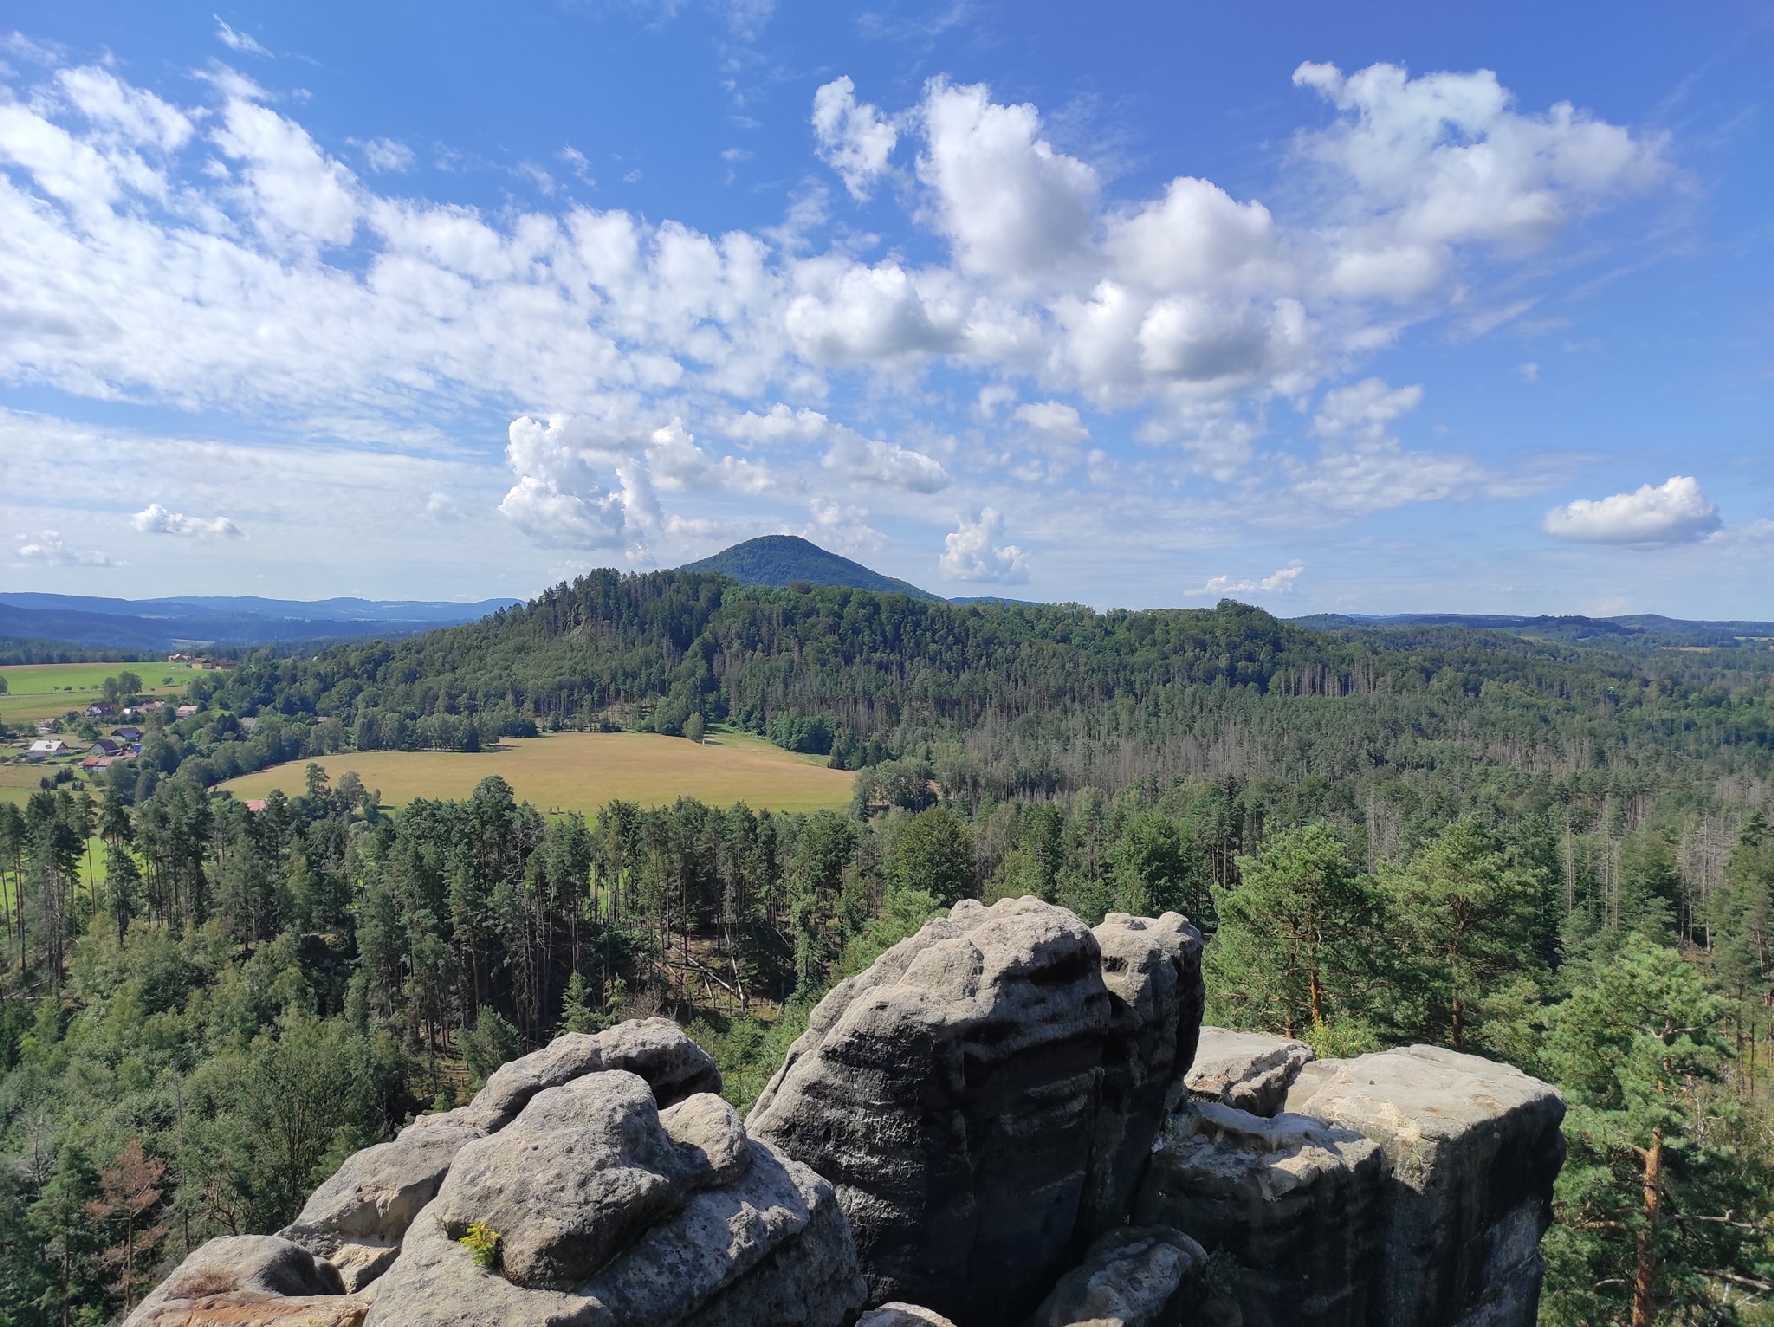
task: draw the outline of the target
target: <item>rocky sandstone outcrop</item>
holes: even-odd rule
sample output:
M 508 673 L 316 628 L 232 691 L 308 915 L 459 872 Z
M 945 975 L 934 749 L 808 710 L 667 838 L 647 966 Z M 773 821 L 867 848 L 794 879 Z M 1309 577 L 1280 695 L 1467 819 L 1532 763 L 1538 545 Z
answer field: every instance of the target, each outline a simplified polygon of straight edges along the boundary
M 1216 1027 L 1202 1027 L 1195 1057 L 1184 1081 L 1193 1097 L 1215 1101 L 1261 1116 L 1273 1116 L 1280 1110 L 1292 1085 L 1315 1054 L 1305 1043 L 1266 1034 L 1235 1031 Z
M 467 1144 L 502 1129 L 539 1092 L 600 1070 L 623 1069 L 645 1080 L 661 1108 L 694 1093 L 720 1091 L 720 1078 L 712 1059 L 667 1018 L 627 1022 L 595 1035 L 564 1033 L 546 1047 L 501 1066 L 468 1105 L 446 1113 L 421 1116 L 391 1141 L 358 1151 L 312 1194 L 299 1216 L 280 1234 L 334 1264 L 349 1291 L 361 1289 L 382 1274 L 399 1253 L 404 1235 L 420 1210 L 434 1198 L 457 1153 Z
M 1538 1242 L 1551 1220 L 1551 1189 L 1564 1160 L 1563 1102 L 1553 1088 L 1503 1063 L 1422 1045 L 1316 1065 L 1290 1092 L 1286 1108 L 1360 1133 L 1379 1146 L 1387 1166 L 1379 1224 L 1379 1269 L 1371 1319 L 1395 1327 L 1498 1327 L 1535 1322 L 1543 1268 Z
M 345 1294 L 338 1271 L 297 1245 L 273 1235 L 214 1238 L 192 1252 L 167 1279 L 126 1318 L 125 1327 L 184 1327 L 188 1324 L 276 1324 L 280 1327 L 360 1327 L 369 1306 L 362 1300 Z
M 1093 1244 L 1080 1265 L 1066 1274 L 1028 1320 L 1027 1327 L 1171 1327 L 1182 1322 L 1188 1299 L 1198 1297 L 1192 1284 L 1203 1268 L 1207 1257 L 1199 1244 L 1172 1228 L 1141 1226 L 1112 1230 Z
M 624 1071 L 595 1073 L 537 1094 L 506 1129 L 463 1148 L 434 1202 L 415 1221 L 400 1256 L 376 1286 L 367 1327 L 466 1327 L 475 1323 L 582 1324 L 586 1327 L 841 1327 L 863 1305 L 863 1291 L 852 1244 L 830 1185 L 808 1169 L 747 1136 L 739 1117 L 719 1098 L 697 1095 L 659 1113 L 643 1081 Z M 460 1240 L 479 1221 L 500 1235 L 498 1265 L 484 1269 Z
M 1170 1118 L 1135 1207 L 1135 1219 L 1185 1229 L 1206 1248 L 1221 1255 L 1246 1327 L 1357 1327 L 1365 1323 L 1377 1273 L 1379 1213 L 1385 1161 L 1378 1145 L 1356 1131 L 1296 1114 L 1267 1118 L 1212 1101 L 1196 1101 L 1184 1105 Z
M 960 904 L 826 996 L 746 1122 L 721 1098 L 714 1063 L 666 1019 L 631 1022 L 593 1037 L 569 1035 L 498 1070 L 467 1107 L 418 1119 L 394 1140 L 351 1156 L 281 1235 L 214 1240 L 198 1250 L 130 1317 L 129 1327 L 200 1323 L 297 1327 L 462 1327 L 483 1323 L 601 1327 L 1385 1327 L 1530 1327 L 1535 1318 L 1551 1186 L 1562 1160 L 1561 1103 L 1552 1089 L 1504 1065 L 1423 1046 L 1328 1062 L 1289 1040 L 1201 1027 L 1200 937 L 1183 918 L 1111 915 L 1094 930 L 1063 909 L 1024 899 Z M 477 1259 L 470 1230 L 497 1233 Z
M 827 995 L 748 1117 L 749 1129 L 832 1180 L 850 1224 L 873 1299 L 903 1299 L 929 1307 L 971 1327 L 998 1327 L 1026 1316 L 1094 1236 L 1123 1217 L 1159 1126 L 1172 1079 L 1191 1058 L 1201 1008 L 1200 937 L 1183 918 L 1138 919 L 1114 914 L 1093 932 L 1066 910 L 1025 897 L 994 904 L 963 901 Z

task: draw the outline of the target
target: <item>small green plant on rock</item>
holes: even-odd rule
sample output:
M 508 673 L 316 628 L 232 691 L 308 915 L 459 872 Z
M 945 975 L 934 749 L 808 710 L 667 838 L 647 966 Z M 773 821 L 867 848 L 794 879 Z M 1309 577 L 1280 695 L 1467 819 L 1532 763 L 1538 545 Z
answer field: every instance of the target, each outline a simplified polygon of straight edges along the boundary
M 502 1236 L 486 1224 L 478 1221 L 470 1224 L 465 1234 L 457 1240 L 468 1249 L 476 1264 L 484 1270 L 491 1271 L 498 1266 Z

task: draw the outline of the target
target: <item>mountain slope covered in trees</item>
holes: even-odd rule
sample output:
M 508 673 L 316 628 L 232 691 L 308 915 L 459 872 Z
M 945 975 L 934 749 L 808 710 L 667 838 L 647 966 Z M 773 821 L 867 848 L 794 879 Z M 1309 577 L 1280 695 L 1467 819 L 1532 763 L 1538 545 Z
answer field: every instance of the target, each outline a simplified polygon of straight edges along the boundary
M 796 535 L 768 535 L 747 540 L 701 560 L 683 565 L 682 571 L 719 573 L 746 584 L 784 587 L 800 583 L 904 594 L 916 599 L 935 601 L 938 597 L 905 581 L 884 575 L 850 559 L 828 551 Z

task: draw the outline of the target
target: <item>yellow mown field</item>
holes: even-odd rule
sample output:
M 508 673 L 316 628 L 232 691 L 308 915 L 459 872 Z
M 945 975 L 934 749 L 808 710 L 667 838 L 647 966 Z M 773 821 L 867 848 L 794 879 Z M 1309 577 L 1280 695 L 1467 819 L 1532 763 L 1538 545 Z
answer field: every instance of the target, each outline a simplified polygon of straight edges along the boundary
M 804 811 L 848 806 L 854 775 L 826 768 L 822 760 L 786 752 L 751 735 L 715 732 L 704 745 L 655 733 L 567 733 L 507 741 L 498 751 L 476 753 L 375 751 L 320 758 L 331 780 L 353 770 L 368 788 L 379 790 L 386 805 L 401 806 L 417 797 L 456 799 L 468 796 L 481 779 L 497 773 L 510 783 L 517 798 L 545 810 L 593 814 L 613 798 L 656 807 L 686 795 L 717 806 L 743 802 L 755 809 Z M 293 796 L 304 791 L 306 761 L 296 761 L 229 781 L 220 786 L 241 799 L 263 797 L 275 788 Z

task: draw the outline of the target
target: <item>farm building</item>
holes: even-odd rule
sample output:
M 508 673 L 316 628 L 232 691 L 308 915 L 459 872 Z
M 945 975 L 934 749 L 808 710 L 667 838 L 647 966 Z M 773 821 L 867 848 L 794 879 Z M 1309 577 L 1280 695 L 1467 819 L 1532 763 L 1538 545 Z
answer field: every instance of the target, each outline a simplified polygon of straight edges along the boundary
M 198 712 L 198 707 L 193 704 L 185 704 L 177 707 L 175 714 L 176 718 L 183 719 L 195 716 Z
M 102 737 L 94 740 L 90 749 L 92 754 L 107 756 L 116 756 L 123 747 L 117 740 Z
M 135 743 L 142 741 L 143 731 L 140 727 L 124 726 L 113 729 L 113 737 L 125 742 Z

